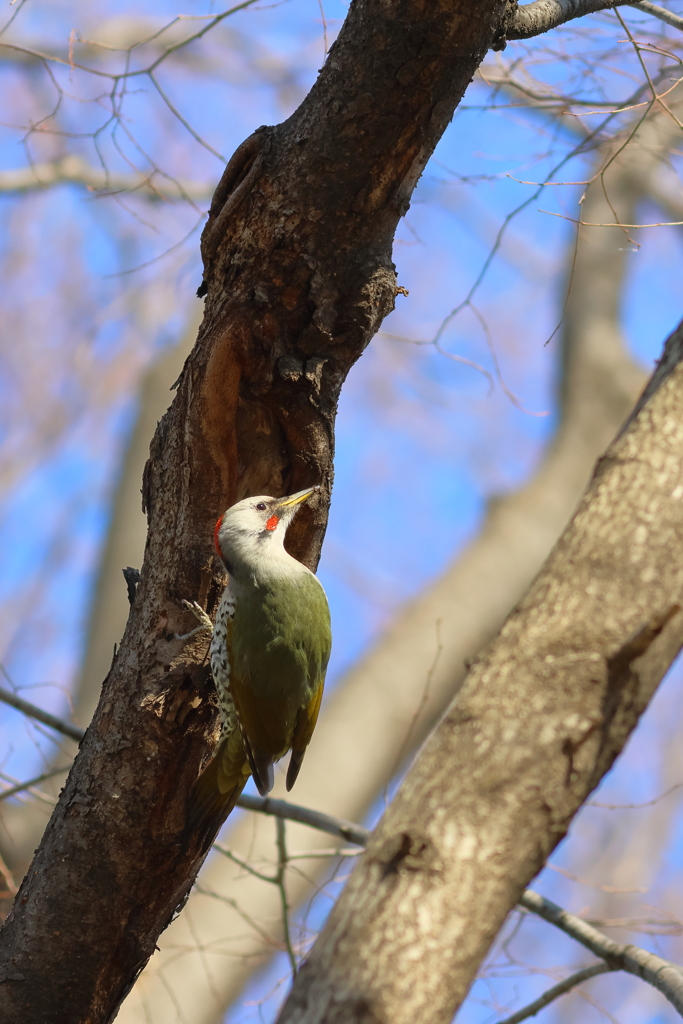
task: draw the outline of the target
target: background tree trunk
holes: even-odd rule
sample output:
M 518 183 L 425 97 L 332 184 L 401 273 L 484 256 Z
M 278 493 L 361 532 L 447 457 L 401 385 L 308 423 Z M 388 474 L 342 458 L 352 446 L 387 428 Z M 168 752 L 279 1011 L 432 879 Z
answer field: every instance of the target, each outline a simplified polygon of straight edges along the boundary
M 279 1020 L 298 1024 L 390 1021 L 395 1024 L 423 1019 L 446 1024 L 459 1007 L 496 933 L 526 886 L 564 835 L 576 811 L 612 764 L 683 642 L 683 566 L 671 555 L 683 543 L 683 362 L 683 323 L 666 343 L 664 356 L 623 432 L 606 451 L 572 520 L 518 608 L 514 609 L 493 644 L 481 655 L 441 724 L 430 738 L 376 831 L 295 983 Z

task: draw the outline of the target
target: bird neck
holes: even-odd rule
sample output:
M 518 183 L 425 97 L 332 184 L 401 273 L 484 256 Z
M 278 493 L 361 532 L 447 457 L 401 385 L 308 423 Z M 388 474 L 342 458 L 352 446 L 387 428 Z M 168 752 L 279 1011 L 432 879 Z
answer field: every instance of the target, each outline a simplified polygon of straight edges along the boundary
M 302 574 L 309 574 L 310 570 L 286 551 L 283 545 L 283 539 L 275 534 L 260 535 L 256 538 L 250 537 L 247 543 L 238 542 L 230 545 L 230 550 L 224 553 L 224 561 L 232 582 L 238 589 L 243 586 L 252 586 L 275 585 Z

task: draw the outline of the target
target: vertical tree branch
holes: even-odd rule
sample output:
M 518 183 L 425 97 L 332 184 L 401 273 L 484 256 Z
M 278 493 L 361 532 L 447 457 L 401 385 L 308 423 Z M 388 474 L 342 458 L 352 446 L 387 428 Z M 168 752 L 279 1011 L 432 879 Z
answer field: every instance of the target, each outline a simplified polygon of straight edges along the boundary
M 282 914 L 282 923 L 285 946 L 293 975 L 297 972 L 298 966 L 291 939 L 289 916 L 290 907 L 289 907 L 285 885 L 285 877 L 288 860 L 286 841 L 286 827 L 284 818 L 277 816 L 276 821 L 276 840 L 278 859 L 277 866 L 276 883 L 280 894 Z

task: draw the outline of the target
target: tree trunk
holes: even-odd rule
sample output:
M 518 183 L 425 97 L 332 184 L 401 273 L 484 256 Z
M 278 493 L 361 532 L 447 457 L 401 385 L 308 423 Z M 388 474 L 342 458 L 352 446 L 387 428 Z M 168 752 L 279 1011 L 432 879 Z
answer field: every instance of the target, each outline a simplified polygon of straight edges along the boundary
M 593 464 L 623 422 L 647 379 L 628 356 L 620 328 L 620 304 L 626 260 L 621 229 L 586 230 L 576 251 L 572 239 L 567 256 L 567 285 L 573 277 L 561 339 L 563 381 L 559 430 L 535 476 L 517 492 L 492 501 L 482 531 L 444 574 L 405 608 L 370 653 L 344 677 L 326 700 L 295 794 L 296 801 L 346 819 L 360 820 L 405 759 L 424 739 L 463 683 L 466 662 L 496 635 L 510 609 L 528 587 L 575 508 Z M 214 857 L 201 874 L 201 890 L 191 894 L 187 913 L 172 924 L 118 1017 L 122 1024 L 164 1024 L 180 1013 L 192 1024 L 220 1024 L 226 1008 L 281 939 L 279 890 L 247 875 L 224 857 Z M 670 120 L 665 114 L 645 123 L 622 158 L 612 164 L 607 179 L 610 200 L 624 222 L 634 222 L 636 206 L 671 148 Z M 231 824 L 222 837 L 222 843 L 254 864 L 275 858 L 273 822 L 241 817 Z M 612 215 L 600 180 L 588 189 L 581 214 L 586 221 L 605 222 Z M 292 849 L 310 851 L 330 844 L 327 836 L 288 824 Z M 290 902 L 298 905 L 312 896 L 307 879 L 315 871 L 307 865 L 306 876 L 290 871 L 287 886 Z M 608 155 L 602 150 L 594 169 L 597 173 Z M 177 956 L 183 948 L 182 971 L 177 970 Z M 259 924 L 247 932 L 244 918 Z
M 356 0 L 315 86 L 300 108 L 281 126 L 260 129 L 237 150 L 218 187 L 203 238 L 207 303 L 199 338 L 180 378 L 176 399 L 155 434 L 143 489 L 150 527 L 141 581 L 120 650 L 106 681 L 98 708 L 41 844 L 0 936 L 1 1023 L 30 1024 L 43 1020 L 110 1021 L 175 911 L 182 906 L 201 859 L 196 841 L 185 829 L 186 797 L 214 734 L 215 706 L 207 685 L 206 640 L 182 642 L 174 637 L 192 625 L 179 600 L 190 597 L 214 609 L 221 581 L 210 549 L 211 528 L 218 513 L 241 496 L 262 492 L 280 494 L 317 482 L 324 484 L 322 506 L 297 518 L 291 539 L 291 551 L 314 566 L 322 543 L 332 472 L 334 414 L 344 377 L 393 305 L 396 285 L 390 250 L 398 218 L 407 210 L 413 188 L 480 61 L 499 33 L 505 0 L 429 4 Z
M 461 1004 L 481 961 L 510 910 L 563 836 L 578 808 L 612 764 L 683 642 L 683 513 L 683 323 L 667 341 L 664 356 L 627 425 L 600 460 L 578 510 L 520 605 L 512 611 L 496 640 L 479 659 L 393 801 L 300 973 L 279 1019 L 282 1024 L 412 1024 L 415 1020 L 447 1024 Z

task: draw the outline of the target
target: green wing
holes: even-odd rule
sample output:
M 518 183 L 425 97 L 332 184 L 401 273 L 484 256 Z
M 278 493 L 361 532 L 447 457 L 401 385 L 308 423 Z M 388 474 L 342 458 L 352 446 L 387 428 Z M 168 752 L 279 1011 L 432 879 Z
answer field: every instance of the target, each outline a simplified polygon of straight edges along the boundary
M 236 609 L 232 635 L 233 666 L 230 686 L 255 763 L 278 760 L 295 744 L 302 757 L 316 722 L 331 646 L 331 636 L 329 610 L 323 588 L 313 574 L 302 573 L 275 585 L 253 587 L 241 594 Z

